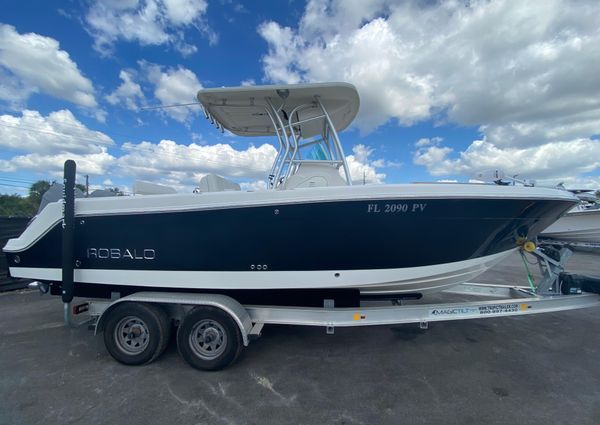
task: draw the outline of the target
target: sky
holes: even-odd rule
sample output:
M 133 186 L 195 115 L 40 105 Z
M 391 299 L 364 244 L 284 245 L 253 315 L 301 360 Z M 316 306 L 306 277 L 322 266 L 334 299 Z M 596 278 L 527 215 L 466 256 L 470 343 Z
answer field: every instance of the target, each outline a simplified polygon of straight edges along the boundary
M 0 193 L 26 194 L 30 184 L 39 179 L 60 180 L 65 159 L 76 160 L 80 184 L 88 174 L 91 188 L 118 187 L 129 193 L 135 179 L 173 186 L 180 192 L 191 192 L 206 173 L 217 173 L 241 183 L 243 189 L 260 190 L 276 153 L 275 139 L 262 137 L 243 138 L 220 132 L 207 122 L 197 105 L 170 107 L 195 102 L 197 90 L 204 88 L 270 84 L 344 81 L 355 85 L 361 98 L 360 112 L 351 127 L 340 134 L 353 179 L 358 183 L 405 183 L 417 181 L 466 181 L 483 171 L 498 170 L 548 186 L 563 182 L 567 188 L 600 188 L 600 4 L 597 0 L 491 1 L 282 0 L 246 2 L 231 0 L 70 0 L 56 1 L 6 0 L 0 19 Z

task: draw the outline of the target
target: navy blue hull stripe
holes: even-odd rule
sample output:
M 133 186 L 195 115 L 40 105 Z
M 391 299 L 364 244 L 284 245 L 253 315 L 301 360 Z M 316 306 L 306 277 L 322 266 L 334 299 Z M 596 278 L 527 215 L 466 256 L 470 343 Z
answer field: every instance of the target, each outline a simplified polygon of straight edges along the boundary
M 515 247 L 516 241 L 522 237 L 533 238 L 572 205 L 569 201 L 502 199 L 424 199 L 403 201 L 352 201 L 243 208 L 223 210 L 95 216 L 78 218 L 75 231 L 75 259 L 79 267 L 88 269 L 214 271 L 249 271 L 254 266 L 276 271 L 385 269 L 423 266 L 461 261 L 498 253 Z M 20 253 L 20 267 L 61 267 L 61 228 L 57 225 L 28 250 Z M 9 254 L 9 265 L 14 256 Z

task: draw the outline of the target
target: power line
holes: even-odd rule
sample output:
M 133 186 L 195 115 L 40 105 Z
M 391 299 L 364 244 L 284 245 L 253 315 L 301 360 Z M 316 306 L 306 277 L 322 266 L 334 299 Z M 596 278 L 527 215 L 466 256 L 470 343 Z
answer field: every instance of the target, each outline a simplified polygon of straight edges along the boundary
M 25 189 L 29 189 L 30 188 L 26 186 L 22 186 L 9 184 L 0 183 L 0 186 L 3 187 L 13 187 Z
M 0 177 L 0 180 L 15 183 L 34 183 L 37 181 L 23 179 L 15 178 L 6 178 Z

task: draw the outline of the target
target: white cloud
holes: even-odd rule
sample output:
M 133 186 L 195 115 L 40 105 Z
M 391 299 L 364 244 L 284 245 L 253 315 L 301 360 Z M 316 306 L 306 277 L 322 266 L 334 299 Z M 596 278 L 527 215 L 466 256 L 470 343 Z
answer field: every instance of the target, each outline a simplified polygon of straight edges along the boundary
M 419 148 L 427 146 L 436 145 L 437 145 L 444 140 L 440 137 L 435 137 L 431 138 L 422 138 L 415 142 L 415 147 Z
M 76 161 L 79 174 L 101 175 L 107 173 L 113 164 L 115 159 L 108 151 L 108 147 L 113 146 L 115 142 L 104 133 L 90 129 L 75 118 L 69 110 L 56 111 L 44 116 L 37 111 L 24 110 L 20 116 L 0 115 L 0 146 L 5 150 L 11 150 L 25 153 L 0 161 L 0 171 L 6 172 L 25 171 L 31 171 L 47 174 L 58 177 L 62 175 L 64 163 L 68 158 Z
M 109 95 L 106 96 L 106 100 L 112 105 L 123 104 L 129 109 L 135 111 L 139 109 L 139 103 L 144 102 L 145 98 L 140 85 L 134 81 L 134 72 L 130 70 L 120 70 L 119 77 L 122 81 L 121 85 Z
M 384 165 L 378 160 L 371 160 L 370 157 L 374 151 L 374 149 L 361 144 L 357 144 L 352 148 L 353 154 L 346 156 L 346 161 L 348 165 L 352 181 L 354 184 L 371 183 L 382 183 L 385 179 L 386 175 L 376 170 Z M 339 170 L 343 177 L 343 170 Z
M 0 84 L 0 98 L 12 102 L 21 102 L 27 99 L 32 92 L 41 92 L 62 99 L 87 108 L 97 108 L 97 104 L 94 94 L 94 88 L 91 81 L 83 75 L 67 52 L 61 49 L 57 40 L 34 33 L 19 34 L 12 25 L 0 24 L 0 76 L 2 80 Z
M 113 92 L 106 96 L 106 100 L 113 105 L 121 104 L 131 110 L 137 111 L 141 106 L 148 103 L 141 86 L 139 82 L 144 83 L 147 90 L 151 91 L 159 105 L 165 107 L 156 109 L 155 111 L 182 123 L 187 123 L 192 116 L 200 114 L 201 110 L 198 105 L 186 106 L 173 106 L 184 104 L 197 103 L 196 96 L 198 90 L 202 89 L 202 85 L 193 71 L 181 66 L 168 68 L 142 60 L 138 62 L 141 71 L 126 69 L 121 70 L 119 76 L 122 82 Z M 199 137 L 198 134 L 192 137 Z M 147 86 L 148 82 L 151 87 Z
M 349 81 L 356 85 L 361 95 L 361 110 L 357 123 L 364 130 L 369 130 L 391 119 L 407 125 L 445 113 L 448 119 L 466 125 L 481 125 L 490 142 L 505 146 L 542 144 L 549 141 L 574 139 L 600 133 L 600 32 L 600 4 L 590 1 L 571 2 L 552 0 L 542 4 L 514 0 L 434 3 L 367 0 L 356 2 L 313 0 L 308 3 L 298 28 L 283 27 L 275 22 L 265 22 L 257 29 L 270 46 L 262 61 L 267 80 L 292 83 L 302 81 Z
M 256 181 L 252 181 L 244 182 L 240 183 L 241 190 L 246 191 L 263 191 L 267 190 L 267 184 L 266 180 L 254 180 Z
M 86 13 L 85 20 L 89 26 L 88 30 L 94 38 L 94 48 L 102 54 L 108 54 L 112 51 L 113 45 L 117 40 L 123 40 L 131 42 L 138 42 L 142 45 L 156 45 L 171 44 L 185 56 L 196 52 L 196 47 L 185 42 L 183 32 L 186 28 L 194 27 L 208 38 L 210 43 L 214 43 L 217 36 L 210 28 L 202 18 L 207 9 L 207 2 L 203 0 L 145 0 L 121 2 L 109 0 L 95 2 Z
M 8 160 L 0 160 L 0 171 L 6 172 L 25 171 L 30 171 L 48 174 L 58 177 L 63 175 L 64 162 L 68 159 L 76 160 L 78 174 L 105 175 L 114 163 L 115 158 L 107 152 L 106 147 L 101 147 L 100 152 L 87 154 L 77 154 L 69 152 L 48 155 L 36 153 L 24 155 L 16 156 Z
M 536 184 L 546 186 L 553 187 L 557 185 L 562 183 L 567 189 L 587 189 L 600 190 L 600 176 L 586 176 L 578 177 L 568 176 L 564 176 L 561 178 L 543 179 L 537 180 Z
M 163 0 L 166 11 L 166 15 L 171 23 L 178 25 L 188 25 L 194 22 L 197 18 L 199 16 L 205 13 L 207 8 L 207 3 L 203 0 Z
M 26 85 L 22 80 L 15 76 L 9 71 L 0 66 L 0 100 L 5 101 L 12 110 L 17 110 L 21 109 L 30 95 L 36 91 L 36 88 Z
M 107 147 L 114 147 L 113 139 L 101 132 L 89 129 L 74 117 L 70 111 L 62 110 L 51 113 L 46 117 L 35 111 L 24 111 L 22 116 L 0 115 L 0 146 L 26 153 L 4 160 L 0 160 L 0 172 L 31 171 L 60 176 L 65 159 L 74 159 L 77 163 L 79 173 L 94 175 L 107 180 L 104 184 L 112 184 L 115 177 L 147 180 L 173 187 L 180 191 L 191 191 L 205 174 L 213 173 L 238 180 L 245 190 L 266 190 L 264 179 L 271 167 L 277 153 L 276 148 L 269 144 L 254 146 L 241 150 L 224 143 L 210 145 L 193 143 L 187 146 L 170 140 L 162 140 L 158 144 L 145 141 L 138 143 L 123 143 L 120 156 L 109 153 Z M 369 183 L 381 183 L 386 176 L 377 170 L 387 164 L 381 159 L 373 159 L 374 149 L 361 144 L 352 147 L 353 154 L 346 156 L 353 182 L 360 184 L 364 179 Z M 199 141 L 203 142 L 202 135 L 195 135 Z
M 181 55 L 185 57 L 190 56 L 198 51 L 197 47 L 191 44 L 189 44 L 183 41 L 179 41 L 175 44 L 175 48 Z
M 315 24 L 303 24 L 298 32 L 273 22 L 264 23 L 259 28 L 259 32 L 269 44 L 269 53 L 262 58 L 266 77 L 274 82 L 295 83 L 303 81 L 347 81 L 356 85 L 361 96 L 361 108 L 357 123 L 362 130 L 369 131 L 393 117 L 406 126 L 429 117 L 436 101 L 433 97 L 433 83 L 431 75 L 406 70 L 409 52 L 405 51 L 402 41 L 396 35 L 389 22 L 382 18 L 374 19 L 358 29 L 350 30 L 343 17 L 321 17 L 333 26 L 344 23 L 341 28 L 347 28 L 347 32 L 331 33 L 329 27 L 316 30 L 318 19 L 314 18 Z
M 239 180 L 243 190 L 266 190 L 266 185 L 264 179 L 271 167 L 277 153 L 276 149 L 268 143 L 257 147 L 251 146 L 244 150 L 238 150 L 228 144 L 200 145 L 193 143 L 189 145 L 178 144 L 170 140 L 163 140 L 158 143 L 142 142 L 137 144 L 125 143 L 121 149 L 126 153 L 118 159 L 117 173 L 170 186 L 180 190 L 188 191 L 196 185 L 205 174 L 212 173 Z M 370 158 L 375 150 L 360 144 L 353 147 L 353 154 L 346 156 L 353 182 L 361 185 L 364 178 L 367 183 L 382 183 L 386 174 L 378 172 L 381 162 Z
M 120 173 L 134 176 L 141 179 L 156 180 L 167 174 L 182 184 L 196 184 L 202 176 L 208 173 L 213 173 L 232 178 L 257 179 L 262 178 L 268 173 L 277 152 L 275 148 L 267 143 L 257 147 L 251 146 L 244 150 L 237 150 L 228 144 L 200 145 L 193 143 L 189 145 L 178 144 L 169 140 L 163 140 L 157 144 L 144 142 L 136 144 L 125 143 L 122 148 L 125 154 L 118 159 Z M 172 173 L 181 173 L 176 175 Z
M 65 152 L 70 152 L 81 154 L 103 152 L 104 147 L 113 145 L 114 141 L 104 133 L 89 129 L 82 123 L 75 118 L 71 111 L 65 109 L 49 113 L 47 116 L 42 116 L 38 111 L 28 110 L 22 111 L 21 116 L 6 115 L 0 115 L 0 146 L 12 150 L 36 153 L 43 155 Z
M 177 68 L 169 68 L 165 70 L 161 66 L 141 61 L 140 65 L 142 69 L 146 74 L 148 79 L 154 86 L 154 95 L 161 105 L 165 106 L 190 103 L 196 102 L 196 97 L 197 92 L 202 86 L 195 74 L 190 70 L 181 66 Z M 174 119 L 180 122 L 186 122 L 191 116 L 201 113 L 199 106 L 182 107 L 171 107 L 163 109 L 162 112 Z
M 276 82 L 281 82 L 289 84 L 294 84 L 301 81 L 301 77 L 300 73 L 294 70 L 299 59 L 298 57 L 302 48 L 303 42 L 300 36 L 295 35 L 292 29 L 288 27 L 282 27 L 278 24 L 274 22 L 265 22 L 259 26 L 258 31 L 261 36 L 269 43 L 269 53 L 263 57 L 263 63 L 266 76 L 269 80 Z
M 572 141 L 560 142 L 552 142 L 539 146 L 516 148 L 518 147 L 499 147 L 484 140 L 474 141 L 466 151 L 460 153 L 457 158 L 450 158 L 453 149 L 442 146 L 429 146 L 419 149 L 415 152 L 413 160 L 415 164 L 425 166 L 431 175 L 437 176 L 463 174 L 461 175 L 473 175 L 479 171 L 491 169 L 500 169 L 508 175 L 513 175 L 517 174 L 525 178 L 547 180 L 573 178 L 574 175 L 592 172 L 600 167 L 600 141 L 588 139 L 577 139 Z
M 600 134 L 600 3 L 593 1 L 552 0 L 542 3 L 513 0 L 461 2 L 457 1 L 439 2 L 372 0 L 353 2 L 338 0 L 310 0 L 297 27 L 286 27 L 269 20 L 259 26 L 258 33 L 268 42 L 268 52 L 263 58 L 263 71 L 267 81 L 291 83 L 310 81 L 347 81 L 356 85 L 361 97 L 361 107 L 356 123 L 361 130 L 368 131 L 390 120 L 406 126 L 425 120 L 479 127 L 485 142 L 475 140 L 465 152 L 454 152 L 433 139 L 422 139 L 416 143 L 415 163 L 426 166 L 434 175 L 467 172 L 484 164 L 497 164 L 523 174 L 557 177 L 598 170 L 597 161 L 589 154 L 598 152 L 592 136 Z

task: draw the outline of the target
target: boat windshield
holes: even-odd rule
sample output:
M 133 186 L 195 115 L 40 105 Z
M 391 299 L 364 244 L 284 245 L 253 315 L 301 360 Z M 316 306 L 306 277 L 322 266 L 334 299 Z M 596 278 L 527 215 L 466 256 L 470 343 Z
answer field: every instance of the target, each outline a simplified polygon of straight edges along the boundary
M 323 161 L 329 160 L 331 159 L 323 144 L 320 143 L 318 144 L 306 149 L 308 151 L 303 154 L 301 153 L 303 158 L 308 160 Z

